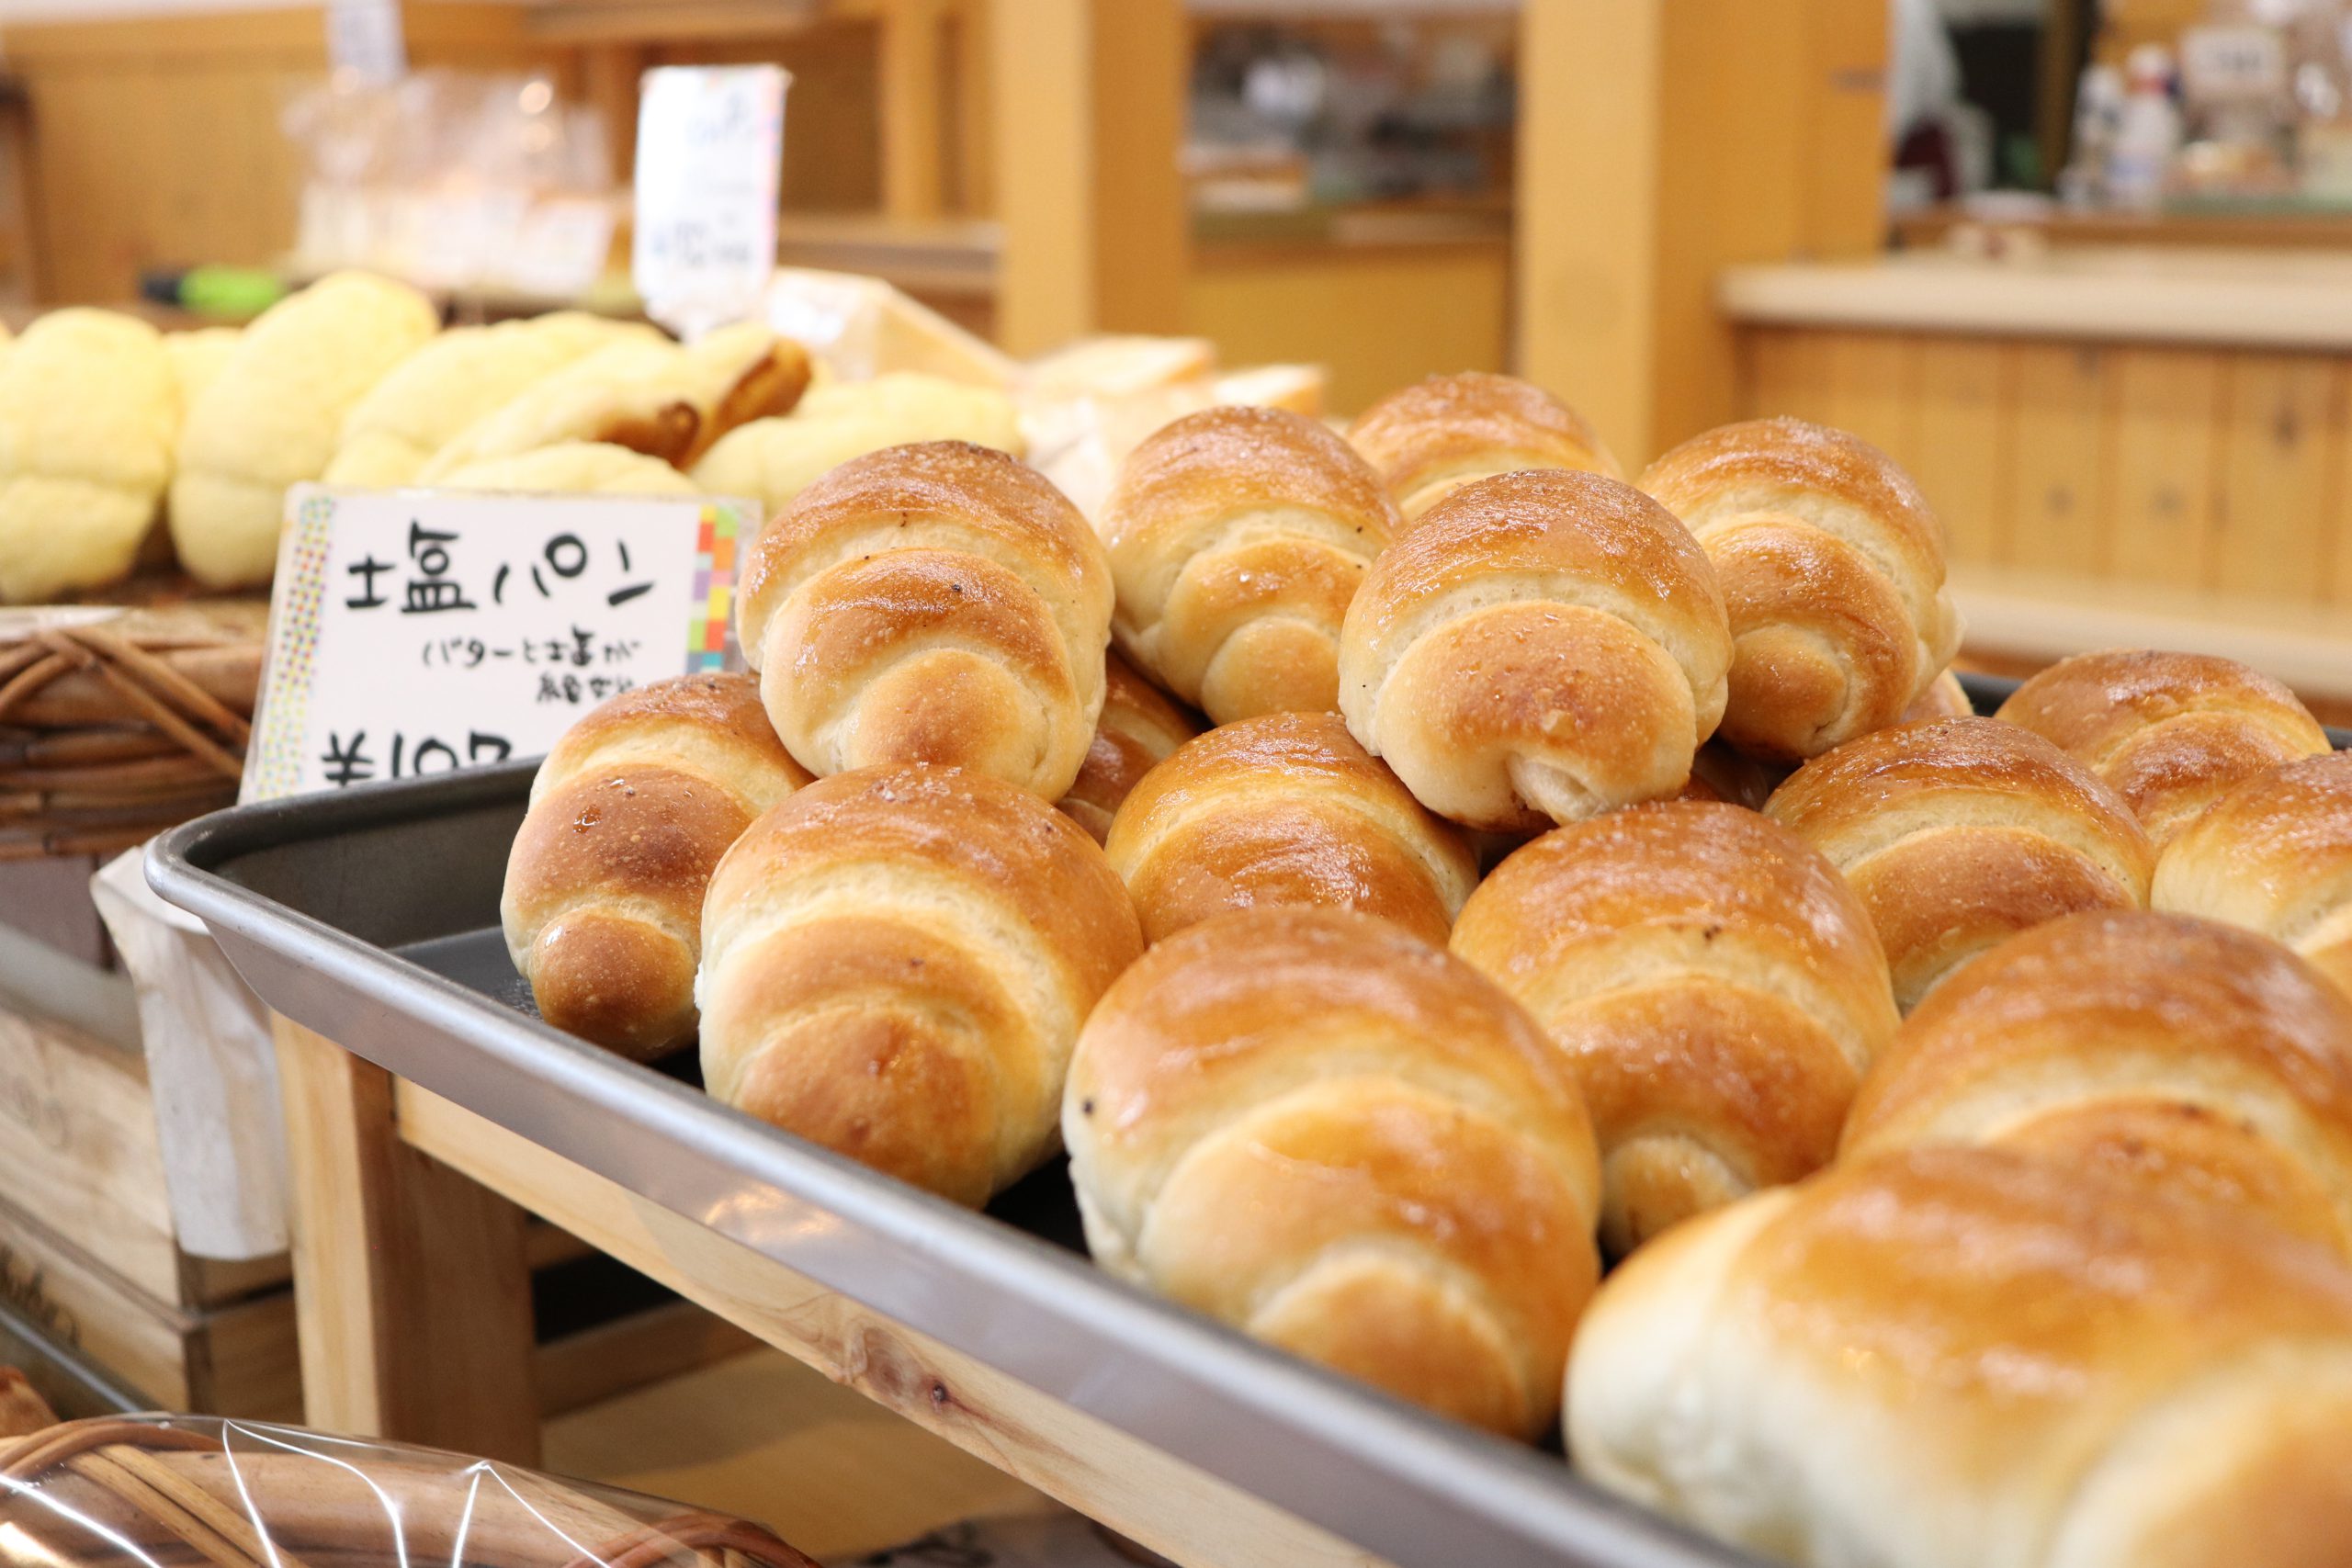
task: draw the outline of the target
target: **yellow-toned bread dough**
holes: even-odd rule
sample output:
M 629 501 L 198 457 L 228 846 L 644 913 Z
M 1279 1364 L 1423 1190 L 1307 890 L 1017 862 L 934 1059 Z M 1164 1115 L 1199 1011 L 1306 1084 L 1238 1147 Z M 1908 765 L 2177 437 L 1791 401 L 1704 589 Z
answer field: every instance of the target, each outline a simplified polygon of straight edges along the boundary
M 142 321 L 115 312 L 80 308 L 54 311 L 39 319 L 0 355 L 0 596 L 11 603 L 43 603 L 72 592 L 105 586 L 129 574 L 170 479 L 179 398 L 162 335 Z
M 581 311 L 561 311 L 528 320 L 447 331 L 394 367 L 351 411 L 341 428 L 338 448 L 324 475 L 326 483 L 386 488 L 412 483 L 433 455 L 477 420 L 502 408 L 541 378 L 602 347 L 623 341 L 662 342 L 659 331 L 644 323 L 623 322 Z
M 216 326 L 166 333 L 163 341 L 178 392 L 178 420 L 184 423 L 187 412 L 227 364 L 243 336 L 242 329 L 231 326 Z
M 179 558 L 192 576 L 214 587 L 266 583 L 273 574 L 285 490 L 324 473 L 347 413 L 389 370 L 435 335 L 438 323 L 433 304 L 413 288 L 367 273 L 343 273 L 329 276 L 273 306 L 253 323 L 189 412 L 179 439 L 178 468 L 170 493 L 170 533 Z
M 1024 451 L 1015 405 L 1004 392 L 917 372 L 896 372 L 860 382 L 831 381 L 811 388 L 790 415 L 752 421 L 721 438 L 691 471 L 695 482 L 706 493 L 756 498 L 772 516 L 816 479 L 844 461 L 888 446 L 933 440 L 963 440 L 1020 455 Z
M 441 489 L 539 493 L 587 493 L 689 496 L 700 493 L 689 479 L 664 461 L 605 443 L 568 442 L 521 454 L 481 460 L 458 469 L 439 481 Z

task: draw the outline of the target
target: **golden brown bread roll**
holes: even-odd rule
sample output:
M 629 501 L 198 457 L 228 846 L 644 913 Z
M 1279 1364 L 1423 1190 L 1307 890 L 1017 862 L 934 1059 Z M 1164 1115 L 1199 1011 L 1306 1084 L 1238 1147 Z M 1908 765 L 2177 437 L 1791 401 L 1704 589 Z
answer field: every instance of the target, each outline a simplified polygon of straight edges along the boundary
M 1138 783 L 1114 820 L 1106 843 L 1107 856 L 1133 895 L 1148 942 L 1158 942 L 1188 925 L 1231 909 L 1267 905 L 1347 908 L 1387 919 L 1435 945 L 1444 946 L 1453 919 L 1477 882 L 1476 858 L 1453 830 L 1426 811 L 1385 766 L 1358 745 L 1336 714 L 1270 714 L 1221 727 L 1184 745 Z
M 1074 784 L 1057 806 L 1100 842 L 1106 840 L 1114 816 L 1136 784 L 1155 766 L 1200 732 L 1194 721 L 1114 651 L 1106 655 L 1105 696 L 1093 739 Z
M 2324 730 L 2285 685 L 2236 661 L 2203 654 L 2109 649 L 2070 657 L 2033 675 L 2005 702 L 1996 716 L 2035 731 L 2093 769 L 2131 806 L 2159 852 L 2186 825 L 2238 783 L 2281 762 L 2330 750 Z
M 2100 1166 L 2157 1186 L 2260 1210 L 2282 1226 L 2352 1254 L 2352 1002 L 2286 950 L 2261 937 L 2208 921 L 2129 910 L 2085 913 L 2051 922 L 2004 942 L 1940 987 L 1911 1015 L 1865 1081 L 1843 1135 L 1848 1157 L 1931 1143 L 2003 1144 Z
M 889 448 L 844 463 L 807 489 L 763 529 L 751 548 L 740 594 L 739 634 L 781 739 L 795 756 L 818 775 L 910 761 L 976 768 L 1055 801 L 1069 789 L 1086 756 L 1102 705 L 1113 588 L 1102 547 L 1082 516 L 1041 476 L 1007 454 L 967 443 L 940 442 Z
M 1380 474 L 1408 526 L 1453 491 L 1479 479 L 1508 472 L 1544 468 L 1583 469 L 1623 480 L 1624 473 L 1593 428 L 1581 415 L 1541 388 L 1512 377 L 1482 372 L 1431 377 L 1391 394 L 1366 409 L 1349 429 L 1349 439 Z
M 1863 737 L 1804 765 L 1772 795 L 1765 812 L 1838 864 L 1868 909 L 1890 964 L 1897 1002 L 1906 1012 L 1953 970 L 2016 931 L 2080 909 L 2144 908 L 2154 853 L 2130 808 L 2082 764 L 2027 730 L 1992 719 L 1963 718 L 1907 725 Z
M 1902 716 L 1901 722 L 1907 723 L 1936 719 L 1976 716 L 1975 707 L 1954 671 L 1948 668 L 1938 675 Z
M 1390 765 L 1426 807 L 1461 824 L 1494 832 L 1520 831 L 1676 793 L 1723 711 L 1731 645 L 1721 598 L 1703 554 L 1670 515 L 1630 486 L 1590 473 L 1552 470 L 1507 474 L 1465 487 L 1438 505 L 1374 564 L 1346 618 L 1340 649 L 1341 707 L 1356 738 Z
M 1909 478 L 1878 449 L 1841 432 L 1785 417 L 1725 425 L 1686 442 L 1655 461 L 1638 481 L 1696 535 L 1718 573 L 1737 650 L 1722 731 L 1732 745 L 1757 754 L 1793 762 L 1897 721 L 1949 662 L 1959 642 L 1960 622 L 1946 589 L 1941 525 Z
M 1116 634 L 1123 652 L 1175 694 L 1221 724 L 1264 712 L 1334 708 L 1340 625 L 1366 567 L 1394 534 L 1398 519 L 1377 479 L 1345 442 L 1312 419 L 1273 409 L 1222 406 L 1170 423 L 1136 446 L 1124 463 L 1099 520 L 1117 584 Z
M 1497 982 L 1543 1025 L 1574 1068 L 1599 1139 L 1604 1176 L 1600 1233 L 1605 1251 L 1622 1257 L 1670 1225 L 1761 1187 L 1796 1180 L 1830 1160 L 1859 1078 L 1897 1027 L 1884 957 L 1865 912 L 1830 863 L 1755 812 L 1731 805 L 1672 802 L 1629 808 L 1547 833 L 1511 855 L 1483 882 L 1459 915 L 1451 949 Z
M 1598 1274 L 1591 1233 L 1599 1179 L 1589 1125 L 1566 1066 L 1532 1021 L 1470 966 L 1383 920 L 1332 909 L 1241 910 L 1202 922 L 1155 946 L 1115 983 L 1086 1023 L 1063 1099 L 1063 1129 L 1090 1249 L 1102 1267 L 1271 1343 L 1496 1432 L 1532 1438 L 1551 1425 L 1570 1331 Z
M 2244 782 L 2174 838 L 2157 864 L 2150 902 L 2158 910 L 2203 916 L 2261 932 L 2289 946 L 2352 994 L 2352 752 L 2335 752 L 2285 763 Z
M 695 1028 L 694 993 L 703 890 L 719 858 L 754 818 L 809 779 L 777 741 L 760 705 L 755 680 L 747 674 L 712 673 L 677 677 L 622 694 L 588 713 L 560 738 L 535 776 L 529 809 L 510 853 L 501 913 L 510 953 L 548 1022 L 633 1056 L 648 1056 L 684 1041 Z
M 1142 949 L 1135 915 L 1125 890 L 1084 830 L 1026 791 L 968 771 L 912 764 L 848 772 L 809 785 L 756 821 L 718 864 L 704 904 L 701 1055 L 712 1096 L 794 1134 L 958 1201 L 977 1205 L 1054 1153 L 1061 1085 L 1080 1025 L 1104 989 Z
M 2335 1568 L 2352 1526 L 2352 1271 L 2328 1251 L 2232 1215 L 2052 1161 L 1999 1150 L 1940 1148 L 1840 1164 L 1806 1184 L 1760 1194 L 1679 1228 L 1611 1275 L 1580 1326 L 1568 1382 L 1567 1448 L 1579 1472 L 1609 1490 L 1758 1553 L 1808 1568 Z

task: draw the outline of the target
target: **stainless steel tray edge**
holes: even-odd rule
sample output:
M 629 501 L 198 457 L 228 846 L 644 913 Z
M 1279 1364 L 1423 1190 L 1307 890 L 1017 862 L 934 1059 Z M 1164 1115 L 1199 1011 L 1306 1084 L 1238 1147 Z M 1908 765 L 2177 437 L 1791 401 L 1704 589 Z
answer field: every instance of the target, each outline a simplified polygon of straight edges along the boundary
M 225 863 L 390 823 L 435 818 L 526 795 L 532 765 L 518 765 L 431 781 L 389 784 L 215 813 L 175 829 L 149 846 L 146 874 L 159 895 L 201 917 L 245 978 L 271 1007 L 373 1062 L 627 1188 L 1194 1466 L 1403 1566 L 1588 1564 L 1594 1568 L 1731 1568 L 1752 1561 L 1586 1485 L 1554 1459 L 1430 1417 L 1134 1290 L 1018 1229 L 934 1199 L 774 1130 L 220 874 Z

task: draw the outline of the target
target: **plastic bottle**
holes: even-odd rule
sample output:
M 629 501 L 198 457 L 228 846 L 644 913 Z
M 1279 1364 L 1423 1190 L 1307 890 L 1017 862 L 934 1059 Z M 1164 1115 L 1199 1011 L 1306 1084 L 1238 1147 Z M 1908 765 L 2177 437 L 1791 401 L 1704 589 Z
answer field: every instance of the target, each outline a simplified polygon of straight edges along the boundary
M 2162 45 L 2145 44 L 2132 50 L 2126 65 L 2127 93 L 2115 140 L 2108 156 L 2106 187 L 2109 200 L 2119 207 L 2145 209 L 2156 207 L 2163 198 L 2182 139 L 2182 120 L 2172 95 L 2172 59 Z

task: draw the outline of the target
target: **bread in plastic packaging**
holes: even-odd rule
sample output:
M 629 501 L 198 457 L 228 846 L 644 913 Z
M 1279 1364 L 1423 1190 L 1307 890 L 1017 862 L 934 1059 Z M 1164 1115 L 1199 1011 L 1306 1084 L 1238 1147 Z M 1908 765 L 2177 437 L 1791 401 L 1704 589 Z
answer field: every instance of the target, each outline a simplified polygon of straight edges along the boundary
M 593 493 L 690 497 L 700 493 L 693 481 L 668 464 L 621 446 L 602 443 L 569 442 L 510 457 L 489 458 L 465 466 L 438 481 L 443 490 L 539 493 Z
M 580 311 L 561 311 L 529 320 L 447 331 L 394 367 L 353 408 L 342 425 L 337 450 L 323 477 L 331 484 L 390 488 L 411 482 L 432 457 L 473 422 L 503 407 L 538 380 L 600 348 L 621 341 L 663 342 L 658 331 L 642 323 L 624 322 Z
M 40 318 L 0 356 L 0 596 L 12 603 L 39 603 L 117 581 L 130 573 L 170 479 L 179 397 L 163 337 L 148 323 L 120 313 L 80 308 L 57 310 Z
M 723 436 L 691 471 L 695 484 L 707 493 L 755 498 L 772 516 L 789 503 L 808 484 L 841 463 L 890 446 L 944 440 L 967 441 L 1021 456 L 1025 452 L 1015 403 L 1005 392 L 918 372 L 896 372 L 864 381 L 831 381 L 808 390 L 790 416 L 755 420 Z
M 760 1526 L 726 1515 L 454 1453 L 255 1423 L 195 1416 L 137 1416 L 68 1422 L 0 1446 L 0 1561 L 60 1568 L 149 1568 L 186 1562 L 224 1568 L 403 1568 L 433 1562 L 493 1568 L 817 1568 L 812 1561 Z
M 275 305 L 254 322 L 190 411 L 179 439 L 178 471 L 170 491 L 170 527 L 176 552 L 189 573 L 210 587 L 266 583 L 273 573 L 285 491 L 291 485 L 321 477 L 331 459 L 346 413 L 390 369 L 435 334 L 438 321 L 430 300 L 408 286 L 366 273 L 334 275 Z

